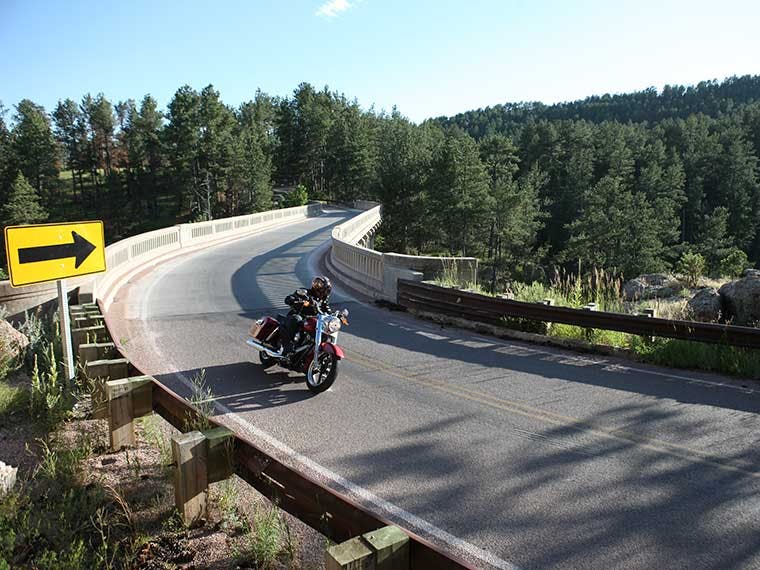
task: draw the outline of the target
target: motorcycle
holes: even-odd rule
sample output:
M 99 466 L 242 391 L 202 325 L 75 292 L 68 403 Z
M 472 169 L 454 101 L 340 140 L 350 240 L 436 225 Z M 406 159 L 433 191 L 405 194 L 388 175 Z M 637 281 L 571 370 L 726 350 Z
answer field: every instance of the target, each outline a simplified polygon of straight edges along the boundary
M 266 368 L 278 364 L 288 369 L 305 373 L 307 386 L 311 392 L 316 394 L 326 391 L 336 380 L 338 369 L 338 362 L 344 358 L 344 352 L 337 343 L 338 332 L 342 327 L 348 325 L 348 309 L 343 309 L 328 313 L 317 312 L 317 315 L 304 318 L 301 329 L 295 339 L 296 343 L 289 356 L 284 355 L 280 330 L 285 324 L 286 316 L 282 315 L 263 317 L 255 321 L 250 330 L 246 344 L 259 351 L 260 362 Z M 308 300 L 304 306 L 308 306 Z

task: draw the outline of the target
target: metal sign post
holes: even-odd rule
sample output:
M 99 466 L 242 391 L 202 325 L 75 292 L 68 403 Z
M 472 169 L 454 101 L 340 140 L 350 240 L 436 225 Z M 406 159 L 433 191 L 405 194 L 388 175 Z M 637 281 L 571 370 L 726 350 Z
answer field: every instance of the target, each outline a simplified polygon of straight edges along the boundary
M 75 378 L 75 372 L 72 347 L 72 341 L 68 302 L 68 293 L 65 279 L 58 279 L 57 284 L 59 311 L 59 322 L 61 337 L 64 367 L 67 381 Z

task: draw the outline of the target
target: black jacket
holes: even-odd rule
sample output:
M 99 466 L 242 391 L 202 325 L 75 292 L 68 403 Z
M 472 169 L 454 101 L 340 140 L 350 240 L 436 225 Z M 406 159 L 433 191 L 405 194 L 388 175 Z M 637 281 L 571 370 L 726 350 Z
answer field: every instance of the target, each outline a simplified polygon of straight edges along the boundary
M 297 289 L 296 291 L 285 298 L 285 303 L 290 307 L 292 312 L 304 316 L 311 316 L 316 315 L 318 310 L 321 312 L 330 312 L 329 300 L 318 300 L 311 289 Z M 309 301 L 309 305 L 305 307 L 304 304 L 305 301 Z

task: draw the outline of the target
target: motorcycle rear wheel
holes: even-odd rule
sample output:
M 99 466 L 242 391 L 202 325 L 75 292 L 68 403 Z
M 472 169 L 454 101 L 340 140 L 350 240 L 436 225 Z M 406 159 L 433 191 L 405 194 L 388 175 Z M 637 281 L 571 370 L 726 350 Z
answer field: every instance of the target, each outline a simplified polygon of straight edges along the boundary
M 313 360 L 307 371 L 306 378 L 307 386 L 312 393 L 317 394 L 324 392 L 331 387 L 337 377 L 338 367 L 338 358 L 333 354 L 324 352 L 319 354 L 318 361 L 318 367 Z

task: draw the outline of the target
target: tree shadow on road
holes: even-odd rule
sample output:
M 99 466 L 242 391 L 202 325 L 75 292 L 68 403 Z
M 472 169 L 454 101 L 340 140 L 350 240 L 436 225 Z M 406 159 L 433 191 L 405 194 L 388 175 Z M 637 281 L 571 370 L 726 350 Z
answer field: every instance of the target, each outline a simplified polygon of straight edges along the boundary
M 452 443 L 445 433 L 449 429 L 466 430 L 471 418 L 462 416 L 442 430 L 437 421 L 396 435 L 388 448 L 359 453 L 347 452 L 339 458 L 352 482 L 370 489 L 392 489 L 383 493 L 383 498 L 439 527 L 524 568 L 754 568 L 760 566 L 760 506 L 757 499 L 760 483 L 757 471 L 744 471 L 753 465 L 750 455 L 743 453 L 725 455 L 720 464 L 658 451 L 635 441 L 582 433 L 573 425 L 556 425 L 520 434 L 513 430 L 500 442 L 476 443 L 452 451 Z M 685 434 L 697 429 L 687 419 L 678 419 Z M 601 424 L 619 409 L 590 418 Z M 638 412 L 645 417 L 651 410 L 643 409 Z
M 523 342 L 486 338 L 470 331 L 424 323 L 409 316 L 360 305 L 354 310 L 352 326 L 346 334 L 386 347 L 390 350 L 397 349 L 459 361 L 464 364 L 491 370 L 495 379 L 500 369 L 510 373 L 509 378 L 515 378 L 515 372 L 557 380 L 650 396 L 662 400 L 718 407 L 757 414 L 760 410 L 760 394 L 745 391 L 760 386 L 739 380 L 728 381 L 734 388 L 723 388 L 700 382 L 704 379 L 720 382 L 723 378 L 687 370 L 674 370 L 624 361 L 620 359 L 581 355 L 564 350 L 540 347 Z

